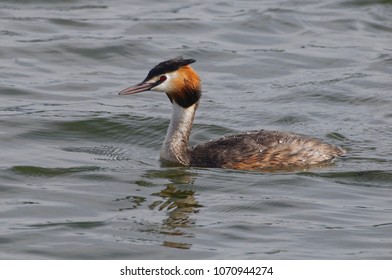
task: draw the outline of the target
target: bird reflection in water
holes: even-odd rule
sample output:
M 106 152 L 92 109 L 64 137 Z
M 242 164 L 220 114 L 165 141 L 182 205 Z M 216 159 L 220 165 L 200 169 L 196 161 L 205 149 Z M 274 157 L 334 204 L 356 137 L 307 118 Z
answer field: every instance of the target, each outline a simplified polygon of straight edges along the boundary
M 161 211 L 167 211 L 168 218 L 163 221 L 160 231 L 163 235 L 176 236 L 193 237 L 193 235 L 185 232 L 184 229 L 192 226 L 195 222 L 191 215 L 198 212 L 198 208 L 201 207 L 195 199 L 194 195 L 196 191 L 188 189 L 177 189 L 174 184 L 168 184 L 166 188 L 159 192 L 152 195 L 159 196 L 163 200 L 157 201 L 150 205 L 150 209 L 158 209 Z M 190 248 L 191 244 L 174 242 L 165 241 L 163 245 L 165 246 L 186 249 Z
M 160 225 L 153 224 L 137 223 L 144 228 L 140 230 L 155 235 L 163 235 L 166 239 L 162 242 L 162 246 L 183 249 L 187 249 L 191 248 L 192 244 L 187 242 L 182 242 L 185 238 L 193 238 L 193 234 L 189 233 L 186 229 L 191 227 L 195 224 L 195 220 L 192 215 L 199 212 L 199 208 L 203 206 L 195 199 L 195 192 L 192 186 L 196 175 L 181 168 L 167 168 L 169 169 L 149 171 L 143 175 L 143 179 L 136 182 L 138 186 L 145 188 L 163 186 L 153 181 L 165 179 L 169 181 L 162 190 L 152 193 L 149 198 L 138 196 L 127 196 L 127 198 L 118 200 L 125 200 L 132 203 L 132 206 L 123 207 L 118 210 L 123 211 L 135 209 L 139 209 L 146 205 L 151 210 L 156 210 L 164 212 L 168 218 L 163 219 Z M 181 237 L 181 242 L 178 242 L 176 237 Z M 150 213 L 154 216 L 154 211 Z

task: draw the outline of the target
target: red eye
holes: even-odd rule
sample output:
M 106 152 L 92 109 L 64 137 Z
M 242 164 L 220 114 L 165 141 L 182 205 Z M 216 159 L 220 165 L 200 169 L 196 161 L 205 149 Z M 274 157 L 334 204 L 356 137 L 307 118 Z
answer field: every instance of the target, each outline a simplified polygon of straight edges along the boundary
M 159 80 L 160 82 L 164 82 L 167 78 L 166 76 L 160 76 Z

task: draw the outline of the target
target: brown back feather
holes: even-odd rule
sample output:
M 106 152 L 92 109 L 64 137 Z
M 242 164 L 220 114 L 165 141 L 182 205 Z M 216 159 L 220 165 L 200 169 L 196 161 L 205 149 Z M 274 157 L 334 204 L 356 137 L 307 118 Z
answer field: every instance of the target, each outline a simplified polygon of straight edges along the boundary
M 260 130 L 262 131 L 252 131 L 247 133 L 229 136 L 195 146 L 191 151 L 191 158 L 190 165 L 201 167 L 215 167 L 248 170 L 267 170 L 303 167 L 330 162 L 336 157 L 344 154 L 343 150 L 334 146 L 320 142 L 320 140 L 290 133 Z

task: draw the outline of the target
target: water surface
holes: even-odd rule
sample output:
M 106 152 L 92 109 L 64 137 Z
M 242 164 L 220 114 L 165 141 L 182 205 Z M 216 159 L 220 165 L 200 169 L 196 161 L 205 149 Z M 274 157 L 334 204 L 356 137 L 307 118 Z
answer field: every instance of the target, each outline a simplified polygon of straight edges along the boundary
M 330 259 L 392 259 L 392 99 L 391 95 L 392 81 L 392 1 L 305 1 L 157 1 L 26 1 L 0 1 L 0 259 Z M 270 129 L 294 132 L 313 136 L 346 149 L 348 156 L 327 167 L 291 172 L 262 173 L 215 169 L 160 167 L 159 152 L 171 114 L 171 107 L 166 95 L 152 92 L 130 96 L 118 96 L 117 91 L 141 81 L 154 64 L 179 55 L 196 59 L 194 66 L 203 80 L 203 94 L 191 138 L 193 144 L 243 130 Z

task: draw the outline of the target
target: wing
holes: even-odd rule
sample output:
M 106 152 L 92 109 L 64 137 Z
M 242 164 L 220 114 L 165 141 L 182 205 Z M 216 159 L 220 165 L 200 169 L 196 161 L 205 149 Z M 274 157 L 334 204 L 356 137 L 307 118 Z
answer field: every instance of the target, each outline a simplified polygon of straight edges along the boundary
M 281 169 L 306 166 L 330 162 L 336 157 L 345 154 L 343 150 L 337 147 L 323 143 L 319 139 L 310 138 L 300 135 L 282 132 L 260 130 L 262 131 L 251 131 L 246 133 L 228 136 L 201 144 L 194 147 L 191 151 L 191 166 L 206 167 L 216 167 L 247 170 L 260 170 Z

